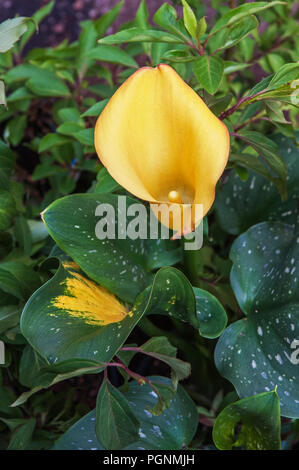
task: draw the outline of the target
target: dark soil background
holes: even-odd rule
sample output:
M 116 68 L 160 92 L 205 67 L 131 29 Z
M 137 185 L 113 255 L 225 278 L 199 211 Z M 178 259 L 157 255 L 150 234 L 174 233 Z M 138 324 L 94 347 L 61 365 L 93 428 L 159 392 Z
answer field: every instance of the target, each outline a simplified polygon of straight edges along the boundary
M 54 46 L 58 44 L 66 38 L 73 42 L 78 36 L 79 28 L 79 24 L 82 20 L 98 18 L 109 10 L 120 1 L 118 0 L 56 0 L 55 6 L 51 14 L 41 23 L 39 33 L 35 35 L 30 44 L 31 47 L 37 46 L 40 47 Z M 31 16 L 39 8 L 48 3 L 49 0 L 0 0 L 0 22 L 8 18 L 12 18 L 17 15 L 22 16 Z M 107 31 L 110 33 L 121 24 L 134 19 L 140 0 L 125 0 L 125 3 L 115 25 Z M 148 0 L 148 7 L 151 15 L 165 2 L 162 0 Z

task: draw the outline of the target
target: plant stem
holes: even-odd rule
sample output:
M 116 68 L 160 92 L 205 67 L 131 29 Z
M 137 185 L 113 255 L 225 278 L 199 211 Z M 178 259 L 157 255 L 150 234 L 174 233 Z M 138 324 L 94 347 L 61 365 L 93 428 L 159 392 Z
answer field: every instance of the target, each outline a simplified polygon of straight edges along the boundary
M 235 112 L 241 105 L 247 101 L 251 100 L 256 97 L 264 93 L 264 90 L 261 91 L 253 95 L 247 97 L 243 97 L 234 105 L 230 108 L 224 111 L 219 115 L 219 119 L 222 120 L 223 120 Z
M 150 384 L 150 380 L 143 376 L 142 376 L 139 374 L 132 371 L 122 363 L 120 362 L 109 362 L 111 363 L 106 363 L 106 368 L 109 367 L 119 367 L 123 369 L 127 374 L 133 378 L 139 383 L 141 384 L 146 383 Z
M 234 131 L 236 132 L 240 130 L 248 125 L 249 125 L 255 122 L 260 120 L 271 121 L 268 117 L 264 116 L 263 117 L 264 112 L 263 110 L 260 114 L 247 120 L 243 123 L 238 126 L 235 127 Z
M 187 276 L 189 280 L 193 286 L 197 286 L 198 284 L 198 276 L 197 261 L 196 252 L 189 250 L 184 250 L 184 265 Z

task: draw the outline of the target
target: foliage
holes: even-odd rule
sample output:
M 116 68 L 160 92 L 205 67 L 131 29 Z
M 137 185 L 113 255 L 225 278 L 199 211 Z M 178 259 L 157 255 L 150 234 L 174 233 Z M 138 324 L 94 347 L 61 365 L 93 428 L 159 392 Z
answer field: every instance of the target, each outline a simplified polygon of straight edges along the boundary
M 31 48 L 28 42 L 45 16 L 50 15 L 55 1 L 50 1 L 30 18 L 8 19 L 0 25 L 0 308 L 0 344 L 5 344 L 5 361 L 0 367 L 0 449 L 182 449 L 205 449 L 213 443 L 218 449 L 271 449 L 295 447 L 298 437 L 299 404 L 298 399 L 298 247 L 298 112 L 298 9 L 292 1 L 238 2 L 234 9 L 217 0 L 211 2 L 216 18 L 208 20 L 205 4 L 194 0 L 161 4 L 151 22 L 145 0 L 141 0 L 135 19 L 107 35 L 123 7 L 123 1 L 97 20 L 82 21 L 79 39 L 71 44 L 65 39 L 57 47 Z M 99 201 L 117 206 L 117 196 L 127 194 L 101 165 L 95 153 L 93 137 L 95 121 L 116 89 L 140 66 L 155 66 L 162 62 L 171 65 L 230 129 L 231 151 L 228 165 L 218 186 L 215 204 L 204 221 L 204 243 L 201 249 L 191 253 L 183 250 L 183 240 L 98 240 L 94 237 L 95 209 Z M 107 323 L 93 321 L 86 306 L 66 288 L 74 278 L 92 296 L 100 296 L 101 289 L 107 288 L 126 316 L 122 321 Z M 59 295 L 69 299 L 70 308 L 59 308 Z M 83 382 L 84 394 L 77 392 Z M 129 195 L 129 204 L 137 202 Z

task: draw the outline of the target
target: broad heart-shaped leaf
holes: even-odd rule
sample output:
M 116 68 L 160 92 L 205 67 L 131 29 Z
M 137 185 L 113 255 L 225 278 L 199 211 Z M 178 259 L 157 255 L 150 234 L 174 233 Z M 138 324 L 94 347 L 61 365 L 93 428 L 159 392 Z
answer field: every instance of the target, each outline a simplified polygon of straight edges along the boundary
M 222 304 L 218 301 L 219 300 L 207 291 L 195 287 L 193 288 L 194 292 L 196 301 L 196 313 L 198 322 L 198 326 L 199 330 L 201 336 L 212 339 L 216 338 L 221 335 L 227 324 L 227 316 Z
M 234 447 L 240 447 L 245 446 L 246 450 L 280 450 L 280 406 L 278 397 L 275 391 L 270 391 L 232 403 L 222 410 L 216 419 L 213 430 L 213 439 L 216 446 L 221 450 L 230 450 Z M 239 432 L 235 429 L 237 425 L 242 427 Z
M 116 217 L 116 238 L 118 231 L 118 222 L 126 213 L 126 208 L 118 207 L 118 196 L 111 194 L 75 194 L 56 201 L 47 208 L 43 215 L 43 219 L 50 234 L 54 239 L 59 247 L 69 255 L 88 276 L 114 293 L 123 300 L 132 303 L 136 297 L 151 281 L 151 276 L 145 269 L 146 260 L 144 256 L 145 251 L 144 240 L 116 239 L 109 239 L 101 240 L 96 237 L 95 230 L 100 217 L 95 215 L 96 209 L 100 204 L 110 204 L 115 211 Z M 129 205 L 137 202 L 133 199 L 128 197 L 125 204 Z
M 265 222 L 254 226 L 235 240 L 231 250 L 231 258 L 234 263 L 231 274 L 231 283 L 239 304 L 247 317 L 232 324 L 228 327 L 218 341 L 215 352 L 215 362 L 220 373 L 234 385 L 240 397 L 245 397 L 272 390 L 278 385 L 277 391 L 281 404 L 281 412 L 283 416 L 299 418 L 299 398 L 298 393 L 299 369 L 294 356 L 299 333 L 299 301 L 298 280 L 299 258 L 299 229 L 278 222 L 274 223 Z
M 213 56 L 204 55 L 199 57 L 193 64 L 194 73 L 201 87 L 208 91 L 208 93 L 213 94 L 217 91 L 223 76 L 224 70 L 224 63 L 221 58 Z
M 163 268 L 159 270 L 159 276 L 156 276 L 156 284 L 151 288 L 147 288 L 137 299 L 143 303 L 148 299 L 146 314 L 166 314 L 185 322 L 187 322 L 195 328 L 198 329 L 201 336 L 208 338 L 216 338 L 222 333 L 227 323 L 227 316 L 223 307 L 217 299 L 213 295 L 206 291 L 201 289 L 192 287 L 182 272 L 174 268 Z M 161 292 L 154 287 L 161 283 Z M 163 291 L 163 285 L 166 286 Z
M 143 315 L 158 310 L 167 311 L 171 308 L 173 314 L 188 321 L 188 315 L 191 319 L 190 307 L 194 306 L 194 296 L 191 287 L 191 298 L 186 297 L 189 292 L 189 283 L 183 274 L 174 268 L 162 268 L 156 275 L 149 293 L 138 297 L 131 311 L 123 320 L 104 325 L 91 319 L 92 311 L 87 314 L 82 306 L 80 298 L 74 298 L 74 291 L 70 291 L 68 280 L 73 278 L 72 272 L 61 265 L 55 275 L 31 296 L 22 313 L 21 324 L 22 333 L 35 350 L 50 364 L 59 364 L 65 361 L 73 359 L 88 360 L 100 365 L 111 360 L 125 341 L 135 326 Z M 83 283 L 83 289 L 88 289 L 88 296 L 97 296 L 97 286 L 89 281 L 89 287 Z M 95 313 L 100 317 L 101 309 Z M 69 295 L 70 302 L 66 302 Z M 61 304 L 57 301 L 62 298 Z
M 137 300 L 140 305 L 146 305 L 146 314 L 166 314 L 174 317 L 180 320 L 190 323 L 193 327 L 198 328 L 198 320 L 196 314 L 195 296 L 191 284 L 182 272 L 175 268 L 164 267 L 159 270 L 155 277 L 155 282 L 138 296 Z
M 296 221 L 296 212 L 299 193 L 299 168 L 298 163 L 299 153 L 298 149 L 292 140 L 278 134 L 273 136 L 273 140 L 277 143 L 280 155 L 283 157 L 287 168 L 287 181 L 288 199 L 283 202 L 280 197 L 276 188 L 273 183 L 262 176 L 249 169 L 249 178 L 245 181 L 241 181 L 237 174 L 234 172 L 229 176 L 228 180 L 216 197 L 216 210 L 218 219 L 221 226 L 224 230 L 232 234 L 237 234 L 241 233 L 256 223 L 263 221 L 281 221 L 293 225 Z M 250 156 L 251 159 L 255 159 L 259 162 L 255 156 Z
M 133 413 L 126 397 L 107 380 L 104 380 L 102 384 L 97 397 L 96 418 L 96 433 L 99 440 L 106 449 L 111 450 L 119 450 L 137 441 L 138 439 L 138 431 L 140 426 L 139 422 Z
M 174 450 L 178 450 L 190 443 L 196 431 L 198 422 L 198 416 L 196 408 L 193 402 L 181 386 L 179 384 L 177 392 L 171 402 L 170 406 L 159 416 L 154 416 L 148 411 L 154 407 L 156 400 L 156 396 L 151 387 L 146 384 L 141 386 L 134 382 L 130 382 L 129 387 L 129 391 L 123 394 L 127 399 L 135 416 L 140 423 L 139 436 L 139 441 L 125 448 L 128 450 L 165 450 L 169 449 Z M 95 432 L 95 409 L 82 418 L 65 433 L 55 444 L 54 450 L 104 450 L 103 446 L 98 442 Z M 163 377 L 147 377 L 150 379 L 157 379 L 162 383 L 171 385 L 171 381 Z

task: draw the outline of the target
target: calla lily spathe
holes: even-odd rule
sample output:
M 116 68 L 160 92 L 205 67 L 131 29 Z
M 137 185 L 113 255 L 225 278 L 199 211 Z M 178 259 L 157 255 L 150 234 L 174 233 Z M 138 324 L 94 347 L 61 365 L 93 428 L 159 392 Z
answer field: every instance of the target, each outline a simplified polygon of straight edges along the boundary
M 134 195 L 151 203 L 180 203 L 182 212 L 186 205 L 203 204 L 203 216 L 208 212 L 215 198 L 215 186 L 226 165 L 229 152 L 229 134 L 226 127 L 209 109 L 200 97 L 180 77 L 169 65 L 161 64 L 155 68 L 143 67 L 126 80 L 114 94 L 97 120 L 95 131 L 95 147 L 101 161 L 111 175 L 117 182 Z M 196 220 L 195 212 L 192 212 L 192 231 L 201 220 Z

